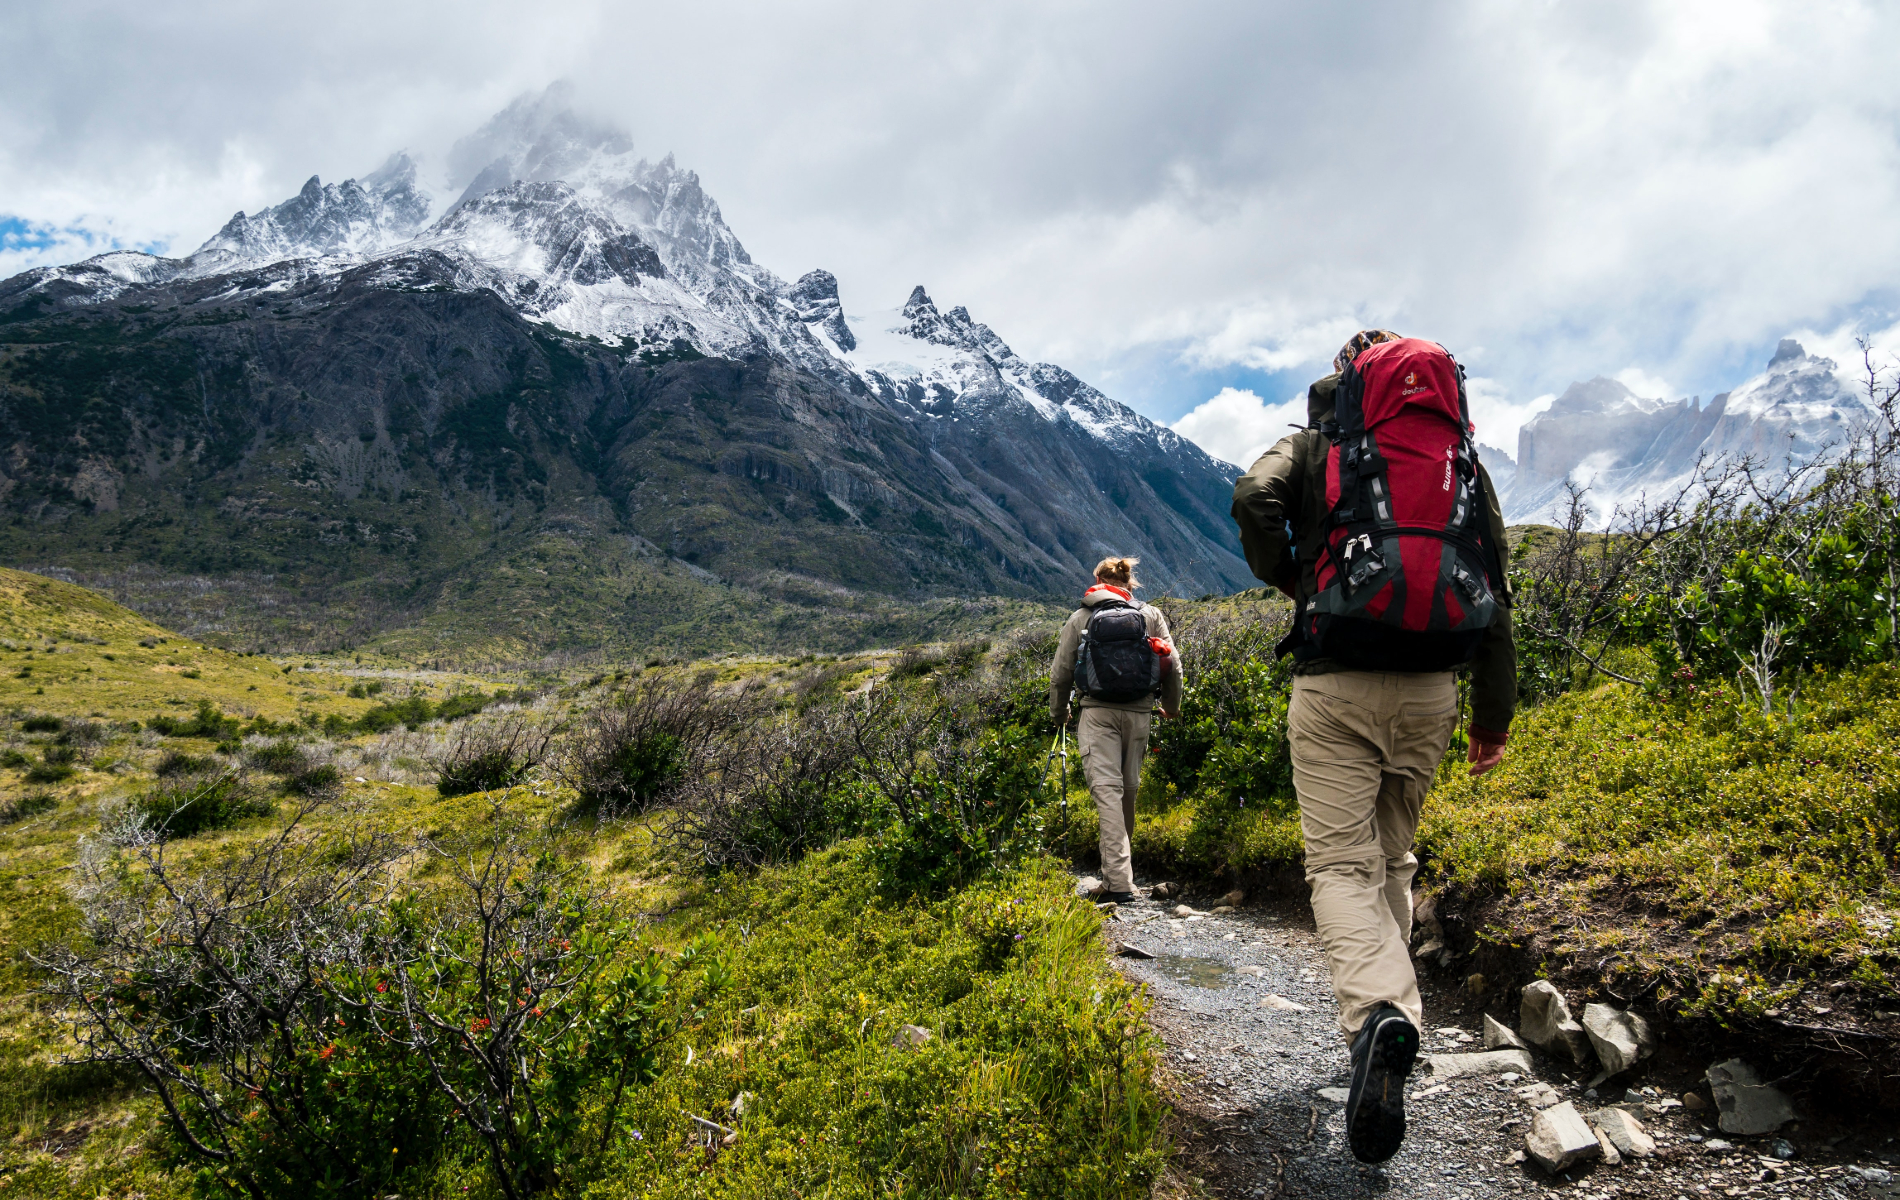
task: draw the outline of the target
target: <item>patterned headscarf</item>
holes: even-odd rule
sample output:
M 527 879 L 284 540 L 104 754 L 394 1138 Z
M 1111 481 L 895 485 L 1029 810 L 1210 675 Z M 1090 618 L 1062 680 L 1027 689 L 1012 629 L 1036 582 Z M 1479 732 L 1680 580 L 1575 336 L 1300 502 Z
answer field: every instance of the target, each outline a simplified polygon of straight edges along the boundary
M 1336 371 L 1342 372 L 1365 350 L 1373 345 L 1384 342 L 1398 340 L 1400 335 L 1387 330 L 1372 329 L 1359 331 L 1344 345 L 1334 359 L 1334 366 Z

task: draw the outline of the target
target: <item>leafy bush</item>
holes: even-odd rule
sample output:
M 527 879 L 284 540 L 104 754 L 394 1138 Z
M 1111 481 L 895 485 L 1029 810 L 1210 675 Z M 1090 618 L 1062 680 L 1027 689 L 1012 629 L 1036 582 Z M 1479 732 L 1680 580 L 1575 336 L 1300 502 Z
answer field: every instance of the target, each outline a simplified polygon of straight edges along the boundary
M 131 810 L 142 818 L 147 829 L 159 839 L 181 838 L 234 825 L 245 818 L 268 815 L 273 807 L 268 797 L 247 777 L 235 769 L 174 776 L 159 782 L 130 801 Z
M 308 766 L 307 755 L 299 744 L 289 739 L 281 739 L 253 748 L 247 756 L 248 762 L 254 767 L 284 776 L 293 776 L 302 773 Z
M 57 798 L 50 792 L 32 791 L 6 797 L 0 800 L 0 825 L 12 824 L 55 808 L 59 805 Z
M 57 733 L 63 728 L 64 723 L 60 717 L 48 715 L 34 715 L 23 718 L 20 723 L 21 730 L 28 733 L 47 732 Z
M 147 728 L 164 736 L 183 738 L 196 737 L 219 741 L 229 740 L 239 736 L 241 722 L 236 718 L 224 716 L 210 700 L 201 700 L 191 718 L 173 718 L 162 715 L 151 717 L 146 723 Z
M 191 755 L 174 749 L 165 751 L 154 768 L 154 774 L 160 778 L 168 778 L 177 776 L 201 773 L 212 766 L 213 760 L 205 757 Z
M 285 787 L 291 794 L 311 798 L 322 798 L 335 795 L 340 789 L 342 782 L 341 772 L 332 764 L 325 763 L 307 766 L 286 778 Z
M 427 1174 L 449 1147 L 486 1158 L 502 1195 L 526 1198 L 566 1182 L 611 1139 L 623 1100 L 658 1074 L 667 1043 L 730 978 L 709 937 L 669 954 L 635 943 L 636 930 L 583 875 L 498 808 L 480 838 L 460 845 L 424 844 L 445 882 L 419 889 L 398 870 L 415 851 L 385 834 L 311 836 L 290 828 L 204 868 L 175 865 L 156 843 L 136 847 L 137 870 L 106 859 L 82 863 L 85 935 L 38 959 L 88 1061 L 135 1067 L 158 1091 L 181 1151 L 203 1163 L 205 1191 L 273 1197 L 381 1195 L 391 1188 L 427 1195 Z
M 41 761 L 28 766 L 24 778 L 29 783 L 48 784 L 61 782 L 73 776 L 77 769 L 74 765 L 77 755 L 72 746 L 50 745 L 42 750 Z
M 512 786 L 525 778 L 546 757 L 551 734 L 538 723 L 518 714 L 495 721 L 463 728 L 437 762 L 437 789 L 442 796 L 455 796 Z

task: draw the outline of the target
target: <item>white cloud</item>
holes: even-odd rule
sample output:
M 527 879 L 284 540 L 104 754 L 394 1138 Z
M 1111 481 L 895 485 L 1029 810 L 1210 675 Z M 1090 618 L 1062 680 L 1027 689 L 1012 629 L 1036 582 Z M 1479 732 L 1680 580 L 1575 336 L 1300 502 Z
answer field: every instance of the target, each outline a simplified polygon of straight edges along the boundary
M 1596 4 L 1372 0 L 1343 39 L 1335 10 L 1288 0 L 1227 0 L 1161 9 L 1127 0 L 904 6 L 845 0 L 778 6 L 723 0 L 673 6 L 554 0 L 538 5 L 333 2 L 314 26 L 301 9 L 213 0 L 188 6 L 15 0 L 0 47 L 0 216 L 135 243 L 192 248 L 231 215 L 286 199 L 314 171 L 329 181 L 372 169 L 397 147 L 434 155 L 520 92 L 569 76 L 601 113 L 630 127 L 639 150 L 694 166 L 756 258 L 789 278 L 821 265 L 839 274 L 849 306 L 893 306 L 918 282 L 989 323 L 1021 352 L 1095 377 L 1128 356 L 1179 356 L 1187 370 L 1317 371 L 1353 328 L 1374 323 L 1443 342 L 1509 395 L 1539 395 L 1628 362 L 1706 396 L 1761 369 L 1749 356 L 1786 330 L 1852 320 L 1900 274 L 1900 99 L 1884 58 L 1900 38 L 1900 7 L 1871 0 L 1612 0 Z M 30 261 L 9 248 L 0 271 Z
M 1632 392 L 1638 396 L 1651 399 L 1669 399 L 1676 396 L 1674 390 L 1666 380 L 1650 374 L 1639 367 L 1631 366 L 1616 372 L 1613 378 L 1622 383 Z
M 1555 398 L 1554 394 L 1544 394 L 1526 402 L 1512 401 L 1505 387 L 1496 381 L 1482 376 L 1468 376 L 1466 382 L 1467 398 L 1477 441 L 1503 450 L 1516 459 L 1519 428 L 1533 416 L 1549 407 Z
M 1287 433 L 1306 424 L 1305 396 L 1296 397 L 1272 406 L 1252 391 L 1227 387 L 1172 424 L 1171 428 L 1218 458 L 1245 468 Z

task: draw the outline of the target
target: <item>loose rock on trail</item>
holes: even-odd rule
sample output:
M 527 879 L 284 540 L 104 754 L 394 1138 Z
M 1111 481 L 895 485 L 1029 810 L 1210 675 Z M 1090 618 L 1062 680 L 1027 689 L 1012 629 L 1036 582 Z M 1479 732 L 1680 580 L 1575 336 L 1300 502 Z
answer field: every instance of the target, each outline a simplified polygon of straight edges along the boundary
M 1790 1130 L 1775 1138 L 1738 1139 L 1719 1132 L 1713 1110 L 1687 1111 L 1674 1090 L 1643 1074 L 1590 1089 L 1588 1073 L 1567 1058 L 1535 1053 L 1526 1075 L 1522 1050 L 1476 1060 L 1485 1049 L 1482 1011 L 1427 984 L 1421 1055 L 1408 1089 L 1408 1135 L 1398 1156 L 1376 1168 L 1358 1164 L 1347 1149 L 1343 1116 L 1350 1066 L 1323 956 L 1306 907 L 1292 902 L 1213 913 L 1180 903 L 1178 887 L 1162 902 L 1144 898 L 1109 910 L 1104 933 L 1117 968 L 1151 993 L 1150 1023 L 1165 1043 L 1166 1087 L 1177 1113 L 1169 1131 L 1179 1153 L 1155 1195 L 1263 1199 L 1282 1197 L 1504 1197 L 1556 1193 L 1587 1200 L 1627 1197 L 1692 1200 L 1738 1197 L 1900 1198 L 1878 1180 L 1900 1146 L 1857 1135 L 1835 1149 Z M 1548 1174 L 1526 1155 L 1527 1135 L 1540 1109 L 1569 1102 L 1605 1134 L 1603 1151 L 1561 1172 Z M 1463 1055 L 1438 1074 L 1428 1063 L 1433 1055 Z

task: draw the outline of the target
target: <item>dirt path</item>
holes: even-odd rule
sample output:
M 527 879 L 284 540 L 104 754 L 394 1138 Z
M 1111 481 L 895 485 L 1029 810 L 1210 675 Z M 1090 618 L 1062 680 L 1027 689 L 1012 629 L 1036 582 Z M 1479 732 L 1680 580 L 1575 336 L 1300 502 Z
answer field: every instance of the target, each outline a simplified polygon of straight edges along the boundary
M 1152 993 L 1151 1023 L 1166 1043 L 1177 1115 L 1174 1135 L 1181 1150 L 1171 1179 L 1156 1191 L 1238 1198 L 1400 1196 L 1482 1198 L 1558 1192 L 1584 1200 L 1613 1196 L 1697 1199 L 1742 1196 L 1814 1196 L 1851 1200 L 1900 1194 L 1879 1179 L 1883 1168 L 1900 1180 L 1899 1144 L 1876 1133 L 1846 1136 L 1833 1149 L 1798 1125 L 1783 1132 L 1795 1159 L 1773 1159 L 1773 1139 L 1725 1138 L 1708 1114 L 1665 1107 L 1665 1097 L 1680 1097 L 1687 1083 L 1669 1090 L 1660 1079 L 1588 1094 L 1584 1081 L 1537 1055 L 1535 1077 L 1517 1080 L 1473 1076 L 1438 1081 L 1421 1061 L 1408 1093 L 1408 1138 L 1399 1155 L 1378 1169 L 1357 1164 L 1346 1147 L 1343 1112 L 1348 1063 L 1322 954 L 1304 906 L 1287 905 L 1182 919 L 1170 915 L 1176 901 L 1143 900 L 1122 908 L 1104 931 L 1112 941 L 1153 958 L 1117 956 L 1117 967 Z M 1543 1080 L 1584 1111 L 1617 1101 L 1644 1105 L 1640 1118 L 1659 1144 L 1657 1155 L 1550 1176 L 1533 1164 L 1513 1162 L 1534 1111 L 1514 1090 Z M 1427 990 L 1424 1054 L 1481 1050 L 1481 1014 L 1456 998 Z M 1261 1007 L 1270 994 L 1302 1005 L 1304 1012 Z

